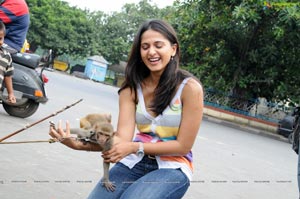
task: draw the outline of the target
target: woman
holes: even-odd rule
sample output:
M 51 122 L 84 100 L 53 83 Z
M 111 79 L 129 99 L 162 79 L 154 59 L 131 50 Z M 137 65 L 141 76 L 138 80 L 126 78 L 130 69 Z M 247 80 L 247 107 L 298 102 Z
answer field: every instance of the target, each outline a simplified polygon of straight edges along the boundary
M 169 24 L 160 20 L 148 20 L 141 26 L 134 40 L 125 73 L 125 80 L 119 91 L 119 115 L 116 135 L 119 141 L 107 152 L 103 153 L 103 157 L 107 162 L 116 163 L 110 171 L 110 179 L 116 186 L 116 191 L 108 192 L 102 185 L 101 180 L 96 186 L 89 196 L 89 199 L 104 198 L 123 198 L 127 199 L 142 198 L 182 198 L 189 187 L 193 169 L 191 149 L 196 138 L 202 118 L 203 106 L 203 92 L 201 84 L 188 72 L 179 69 L 179 45 L 175 31 Z M 87 150 L 101 150 L 92 144 L 82 144 L 67 138 L 63 143 L 72 148 Z M 50 135 L 58 139 L 69 136 L 67 123 L 67 132 L 63 132 L 60 124 L 58 132 L 51 128 Z M 135 135 L 135 126 L 139 132 Z

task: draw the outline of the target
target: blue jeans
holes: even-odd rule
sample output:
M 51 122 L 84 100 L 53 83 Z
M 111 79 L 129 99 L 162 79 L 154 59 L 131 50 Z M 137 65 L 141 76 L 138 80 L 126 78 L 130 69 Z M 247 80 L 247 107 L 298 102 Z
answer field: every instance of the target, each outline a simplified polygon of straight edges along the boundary
M 188 188 L 190 184 L 189 180 L 185 174 L 179 169 L 158 169 L 158 166 L 156 160 L 150 159 L 146 154 L 145 157 L 131 169 L 121 163 L 116 163 L 110 171 L 110 181 L 116 185 L 116 189 L 113 193 L 108 191 L 102 186 L 101 179 L 98 183 L 89 196 L 88 199 L 133 199 L 168 199 L 166 198 L 174 199 L 178 199 L 183 197 Z

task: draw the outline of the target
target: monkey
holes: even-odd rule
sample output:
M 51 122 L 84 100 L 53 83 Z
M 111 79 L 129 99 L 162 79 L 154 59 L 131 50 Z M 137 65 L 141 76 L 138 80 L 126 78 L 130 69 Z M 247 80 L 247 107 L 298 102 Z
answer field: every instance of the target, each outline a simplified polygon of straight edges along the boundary
M 107 113 L 91 113 L 80 119 L 80 128 L 74 128 L 70 129 L 71 133 L 72 134 L 76 134 L 78 139 L 88 139 L 88 140 L 92 139 L 94 142 L 93 127 L 96 123 L 100 123 L 104 122 L 111 123 L 111 114 Z
M 88 129 L 76 128 L 71 128 L 70 131 L 71 134 L 73 134 L 77 135 L 77 138 L 80 139 L 88 139 L 92 138 L 93 134 L 93 133 L 92 129 Z
M 71 133 L 72 134 L 76 134 L 78 138 L 85 138 L 94 143 L 99 144 L 102 149 L 102 153 L 103 152 L 110 150 L 112 146 L 114 139 L 114 131 L 113 127 L 111 123 L 111 114 L 103 113 L 104 114 L 96 113 L 91 113 L 93 114 L 89 114 L 84 117 L 80 119 L 80 128 L 76 128 L 70 129 Z M 110 163 L 108 163 L 103 160 L 103 172 L 102 185 L 109 191 L 113 191 L 115 190 L 115 186 L 109 179 L 109 171 Z
M 97 142 L 101 147 L 103 152 L 110 150 L 112 146 L 114 139 L 114 135 L 113 126 L 109 123 L 105 122 L 107 123 L 101 122 L 103 123 L 97 123 L 94 125 L 95 137 Z M 115 190 L 115 186 L 109 179 L 109 171 L 110 163 L 108 162 L 103 161 L 103 172 L 104 172 L 102 180 L 102 185 L 109 191 L 113 191 Z
M 105 113 L 99 114 L 101 113 L 91 113 L 93 114 L 89 114 L 84 117 L 80 119 L 80 128 L 86 129 L 87 130 L 92 128 L 94 124 L 101 122 L 106 122 L 111 123 L 111 114 Z

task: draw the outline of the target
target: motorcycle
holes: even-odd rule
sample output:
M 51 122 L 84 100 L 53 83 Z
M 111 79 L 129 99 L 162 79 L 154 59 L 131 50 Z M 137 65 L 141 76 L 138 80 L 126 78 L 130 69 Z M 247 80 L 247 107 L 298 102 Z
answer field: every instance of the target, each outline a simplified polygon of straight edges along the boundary
M 24 53 L 14 53 L 16 54 L 11 54 L 13 62 L 14 74 L 12 79 L 13 83 L 14 94 L 16 98 L 16 102 L 17 103 L 13 104 L 7 101 L 7 91 L 4 84 L 0 91 L 0 102 L 2 99 L 2 104 L 4 109 L 9 115 L 17 117 L 24 118 L 28 117 L 32 115 L 36 112 L 38 108 L 40 103 L 45 104 L 48 100 L 45 89 L 45 83 L 47 83 L 48 79 L 43 73 L 44 69 L 47 67 L 47 63 L 42 63 L 40 56 L 36 54 Z M 40 72 L 37 71 L 41 68 Z

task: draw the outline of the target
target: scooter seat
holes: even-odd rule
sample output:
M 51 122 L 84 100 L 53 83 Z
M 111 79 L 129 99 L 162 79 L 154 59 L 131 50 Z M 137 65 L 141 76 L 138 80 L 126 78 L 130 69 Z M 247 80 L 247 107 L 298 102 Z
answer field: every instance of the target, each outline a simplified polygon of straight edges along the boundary
M 11 55 L 13 62 L 26 66 L 32 68 L 37 68 L 39 65 L 41 58 L 40 56 L 36 54 L 24 53 L 14 53 L 16 54 L 11 54 Z

